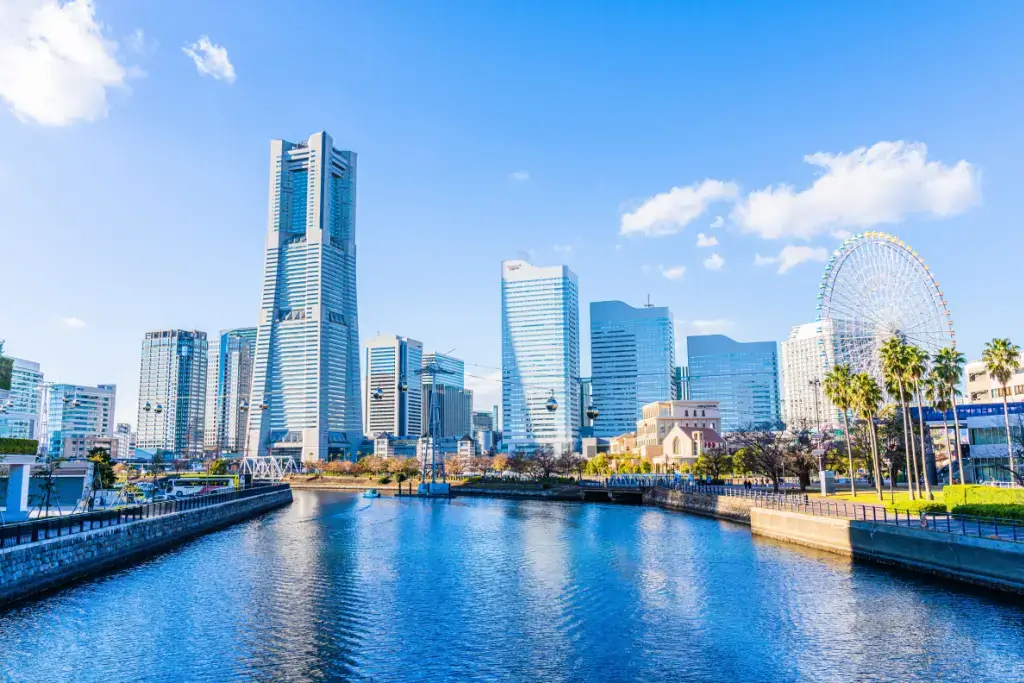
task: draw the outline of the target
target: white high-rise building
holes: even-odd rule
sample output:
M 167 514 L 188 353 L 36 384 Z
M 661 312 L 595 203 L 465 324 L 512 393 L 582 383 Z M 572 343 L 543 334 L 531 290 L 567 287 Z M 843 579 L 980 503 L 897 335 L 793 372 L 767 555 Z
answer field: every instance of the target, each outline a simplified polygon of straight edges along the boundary
M 301 144 L 277 140 L 271 141 L 269 207 L 263 293 L 259 319 L 249 416 L 248 454 L 258 455 L 285 455 L 308 462 L 354 456 L 363 434 L 360 388 L 358 319 L 357 315 L 355 226 L 357 154 L 335 149 L 330 135 L 320 131 Z
M 208 343 L 206 332 L 191 330 L 160 330 L 146 333 L 142 346 L 137 421 L 137 448 L 153 453 L 163 451 L 180 458 L 202 458 L 208 359 Z
M 423 355 L 421 342 L 411 339 L 394 335 L 380 335 L 366 342 L 366 423 L 364 431 L 373 438 L 384 432 L 398 438 L 419 438 L 425 430 L 422 420 L 422 388 L 420 372 Z
M 567 266 L 537 267 L 520 259 L 502 262 L 502 433 L 510 453 L 530 452 L 543 445 L 557 452 L 578 446 L 580 427 L 580 399 L 578 285 L 576 277 Z
M 206 451 L 218 453 L 238 453 L 244 450 L 249 397 L 252 381 L 252 369 L 256 338 L 256 328 L 241 328 L 223 331 L 210 340 L 209 347 L 204 434 L 204 447 Z
M 43 374 L 38 363 L 17 358 L 10 358 L 11 374 L 11 386 L 9 391 L 0 391 L 0 437 L 26 439 L 38 439 L 41 435 Z
M 802 428 L 817 429 L 832 423 L 833 409 L 825 396 L 822 385 L 825 369 L 822 353 L 820 323 L 808 323 L 793 327 L 788 338 L 780 344 L 780 371 L 782 379 L 782 420 L 791 428 Z

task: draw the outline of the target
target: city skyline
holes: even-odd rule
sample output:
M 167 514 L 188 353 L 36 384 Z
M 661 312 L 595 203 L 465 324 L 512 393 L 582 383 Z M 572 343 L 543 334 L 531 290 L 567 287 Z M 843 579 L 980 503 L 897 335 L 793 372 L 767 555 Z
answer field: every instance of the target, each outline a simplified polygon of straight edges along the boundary
M 668 306 L 677 318 L 677 358 L 688 334 L 720 332 L 742 339 L 784 339 L 790 327 L 812 319 L 821 263 L 843 234 L 878 225 L 916 245 L 943 280 L 963 352 L 975 359 L 989 336 L 1024 338 L 1024 323 L 990 315 L 1011 300 L 1002 288 L 982 291 L 962 263 L 984 261 L 993 272 L 1008 272 L 1019 241 L 1013 219 L 1024 207 L 1014 188 L 1018 162 L 993 130 L 1017 131 L 1018 92 L 1001 87 L 1015 42 L 998 40 L 1013 19 L 952 9 L 924 17 L 904 7 L 887 8 L 883 24 L 840 7 L 819 9 L 814 30 L 785 11 L 769 17 L 723 9 L 664 8 L 658 29 L 690 36 L 654 53 L 644 10 L 615 8 L 588 18 L 593 32 L 573 36 L 564 49 L 583 57 L 567 90 L 565 65 L 543 40 L 532 58 L 511 64 L 500 56 L 513 47 L 494 23 L 532 33 L 574 26 L 562 8 L 430 13 L 415 7 L 397 15 L 377 7 L 325 8 L 317 36 L 339 19 L 367 30 L 343 45 L 317 40 L 273 59 L 265 37 L 242 30 L 226 7 L 170 11 L 159 3 L 136 6 L 97 0 L 86 18 L 108 42 L 100 46 L 125 73 L 92 83 L 99 97 L 83 104 L 66 92 L 46 106 L 4 89 L 0 134 L 12 143 L 0 165 L 5 213 L 0 232 L 12 253 L 33 253 L 36 234 L 48 234 L 48 277 L 38 277 L 32 258 L 9 263 L 10 282 L 32 283 L 33 297 L 11 297 L 0 313 L 7 354 L 40 363 L 50 381 L 87 384 L 110 381 L 121 387 L 118 420 L 134 421 L 135 359 L 141 330 L 175 327 L 208 331 L 255 325 L 258 312 L 250 293 L 260 286 L 266 199 L 265 141 L 327 127 L 367 161 L 360 190 L 360 310 L 363 340 L 377 329 L 405 329 L 433 349 L 457 347 L 469 374 L 493 377 L 500 362 L 498 291 L 490 274 L 499 261 L 524 254 L 539 263 L 565 262 L 579 275 L 581 302 L 611 299 Z M 659 111 L 642 111 L 624 101 L 606 102 L 603 77 L 637 88 L 683 83 Z M 750 79 L 755 43 L 816 84 L 804 90 L 781 69 L 762 72 L 746 95 L 729 84 Z M 385 88 L 368 83 L 359 68 L 340 72 L 334 89 L 320 89 L 308 64 L 372 62 Z M 233 68 L 202 72 L 179 48 L 206 34 Z M 870 30 L 896 52 L 885 57 L 851 50 L 851 38 L 822 39 L 840 28 Z M 270 67 L 288 70 L 291 86 L 310 97 L 303 108 L 289 106 L 264 74 Z M 409 66 L 411 55 L 432 54 L 431 64 L 463 65 L 470 35 L 482 37 L 470 71 Z M 604 43 L 594 38 L 613 26 L 626 54 L 608 73 Z M 110 149 L 129 144 L 148 173 L 128 175 Z M 466 377 L 481 407 L 495 401 L 501 383 Z M 48 178 L 76 176 L 68 201 L 47 201 Z M 828 188 L 863 187 L 857 203 L 878 212 L 854 213 Z M 202 274 L 178 279 L 153 267 L 153 253 Z M 80 287 L 82 258 L 119 264 Z M 939 205 L 922 189 L 935 180 L 955 183 L 949 204 Z M 429 262 L 450 263 L 455 243 L 461 266 L 406 280 Z M 902 180 L 884 197 L 870 180 L 887 168 Z M 752 207 L 780 208 L 783 201 L 795 208 L 775 225 Z M 615 174 L 587 173 L 610 153 L 619 160 Z M 257 21 L 279 26 L 287 15 L 265 7 Z M 462 305 L 448 309 L 434 304 L 457 291 Z M 831 210 L 825 231 L 810 199 Z M 480 73 L 509 84 L 507 88 L 480 86 Z M 965 46 L 966 62 L 942 47 L 951 42 Z M 443 73 L 441 88 L 424 86 L 426 74 Z M 466 310 L 480 312 L 480 324 L 464 325 Z M 589 368 L 589 342 L 582 338 L 581 365 Z M 877 93 L 878 98 L 848 99 L 854 91 Z M 735 61 L 705 58 L 734 50 Z M 426 40 L 424 26 L 447 40 Z M 422 112 L 413 126 L 402 111 Z M 897 98 L 901 106 L 881 106 L 883 97 Z M 149 145 L 155 135 L 174 144 Z M 586 305 L 579 323 L 590 328 Z

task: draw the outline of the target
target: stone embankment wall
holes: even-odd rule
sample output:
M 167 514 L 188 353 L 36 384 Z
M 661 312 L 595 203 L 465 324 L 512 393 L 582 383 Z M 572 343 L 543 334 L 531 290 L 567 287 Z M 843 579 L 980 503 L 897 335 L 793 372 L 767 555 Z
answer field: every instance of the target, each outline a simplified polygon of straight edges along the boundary
M 751 516 L 750 512 L 753 505 L 753 500 L 748 498 L 694 493 L 685 493 L 680 491 L 661 488 L 653 488 L 646 491 L 643 496 L 643 504 L 656 506 L 671 510 L 689 512 L 737 522 L 750 525 Z
M 753 507 L 750 515 L 751 533 L 835 553 L 898 566 L 993 588 L 1024 594 L 1024 544 L 910 528 L 888 526 L 869 522 L 825 517 Z
M 280 489 L 267 493 L 200 508 L 45 540 L 0 550 L 0 607 L 38 592 L 59 588 L 85 576 L 148 556 L 189 539 L 290 503 L 292 499 L 291 489 Z

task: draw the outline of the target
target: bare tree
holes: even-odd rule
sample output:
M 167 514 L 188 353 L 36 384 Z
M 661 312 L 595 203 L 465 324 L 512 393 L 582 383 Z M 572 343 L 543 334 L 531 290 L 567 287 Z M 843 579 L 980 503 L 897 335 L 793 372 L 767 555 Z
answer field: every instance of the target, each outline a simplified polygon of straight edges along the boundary
M 547 446 L 538 446 L 530 460 L 534 474 L 544 479 L 549 478 L 559 467 L 559 458 L 555 456 L 553 450 Z
M 61 456 L 41 455 L 35 459 L 39 467 L 35 475 L 41 480 L 39 492 L 30 496 L 30 503 L 34 502 L 37 510 L 44 516 L 49 516 L 51 507 L 57 507 L 58 515 L 62 514 L 58 491 L 57 472 L 61 466 L 68 459 Z
M 733 433 L 730 438 L 730 443 L 739 446 L 736 456 L 744 469 L 758 475 L 767 476 L 772 482 L 774 491 L 778 492 L 785 462 L 787 437 L 784 427 L 781 423 L 768 423 L 752 424 Z

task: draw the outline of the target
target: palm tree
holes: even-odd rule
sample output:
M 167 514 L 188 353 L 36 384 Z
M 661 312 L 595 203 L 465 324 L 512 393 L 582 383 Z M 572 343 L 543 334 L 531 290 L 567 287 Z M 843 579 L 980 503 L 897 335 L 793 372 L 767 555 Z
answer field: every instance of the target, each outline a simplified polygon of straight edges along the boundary
M 877 438 L 874 421 L 882 400 L 882 393 L 875 379 L 866 373 L 859 373 L 853 377 L 851 390 L 852 400 L 856 413 L 867 423 L 869 431 L 869 440 L 872 452 L 873 467 L 877 493 L 880 501 L 883 500 L 881 477 L 881 471 L 877 443 Z
M 906 346 L 902 339 L 898 337 L 892 337 L 881 345 L 880 350 L 882 365 L 882 370 L 886 380 L 888 392 L 897 397 L 903 423 L 905 447 L 908 463 L 908 493 L 911 501 L 920 496 L 920 488 L 917 481 L 916 458 L 906 407 L 909 397 L 905 387 L 905 374 L 908 361 Z M 918 488 L 915 497 L 915 484 Z
M 953 453 L 949 435 L 946 414 L 951 405 L 947 396 L 945 384 L 941 377 L 937 367 L 933 366 L 931 372 L 924 382 L 924 393 L 927 404 L 942 414 L 943 431 L 948 462 L 950 483 L 953 481 Z
M 1007 406 L 1008 400 L 1008 384 L 1014 372 L 1020 368 L 1020 347 L 1014 344 L 1007 338 L 995 338 L 986 344 L 981 358 L 985 363 L 988 374 L 1000 384 L 1004 410 L 1004 421 L 1011 474 L 1016 472 L 1014 460 L 1010 426 L 1008 418 Z
M 926 376 L 929 354 L 919 347 L 912 345 L 907 345 L 907 352 L 908 362 L 906 368 L 906 376 L 908 383 L 912 385 L 918 408 L 918 422 L 920 441 L 921 472 L 923 476 L 925 490 L 928 500 L 935 500 L 931 488 L 931 483 L 934 479 L 934 464 L 929 462 L 927 455 L 925 443 L 925 426 L 923 418 L 923 406 L 921 394 L 921 382 Z
M 856 498 L 855 471 L 853 465 L 852 450 L 848 420 L 848 412 L 852 405 L 852 391 L 854 375 L 849 365 L 837 365 L 824 376 L 822 384 L 825 395 L 834 406 L 841 411 L 844 425 L 844 435 L 848 456 L 852 497 Z
M 953 347 L 946 347 L 939 350 L 935 357 L 933 369 L 945 386 L 948 399 L 948 405 L 952 409 L 954 421 L 954 444 L 956 448 L 957 459 L 961 484 L 966 483 L 959 440 L 960 434 L 958 416 L 956 409 L 956 398 L 960 393 L 958 388 L 961 382 L 964 365 L 966 361 L 965 356 Z M 952 472 L 950 479 L 952 483 Z

